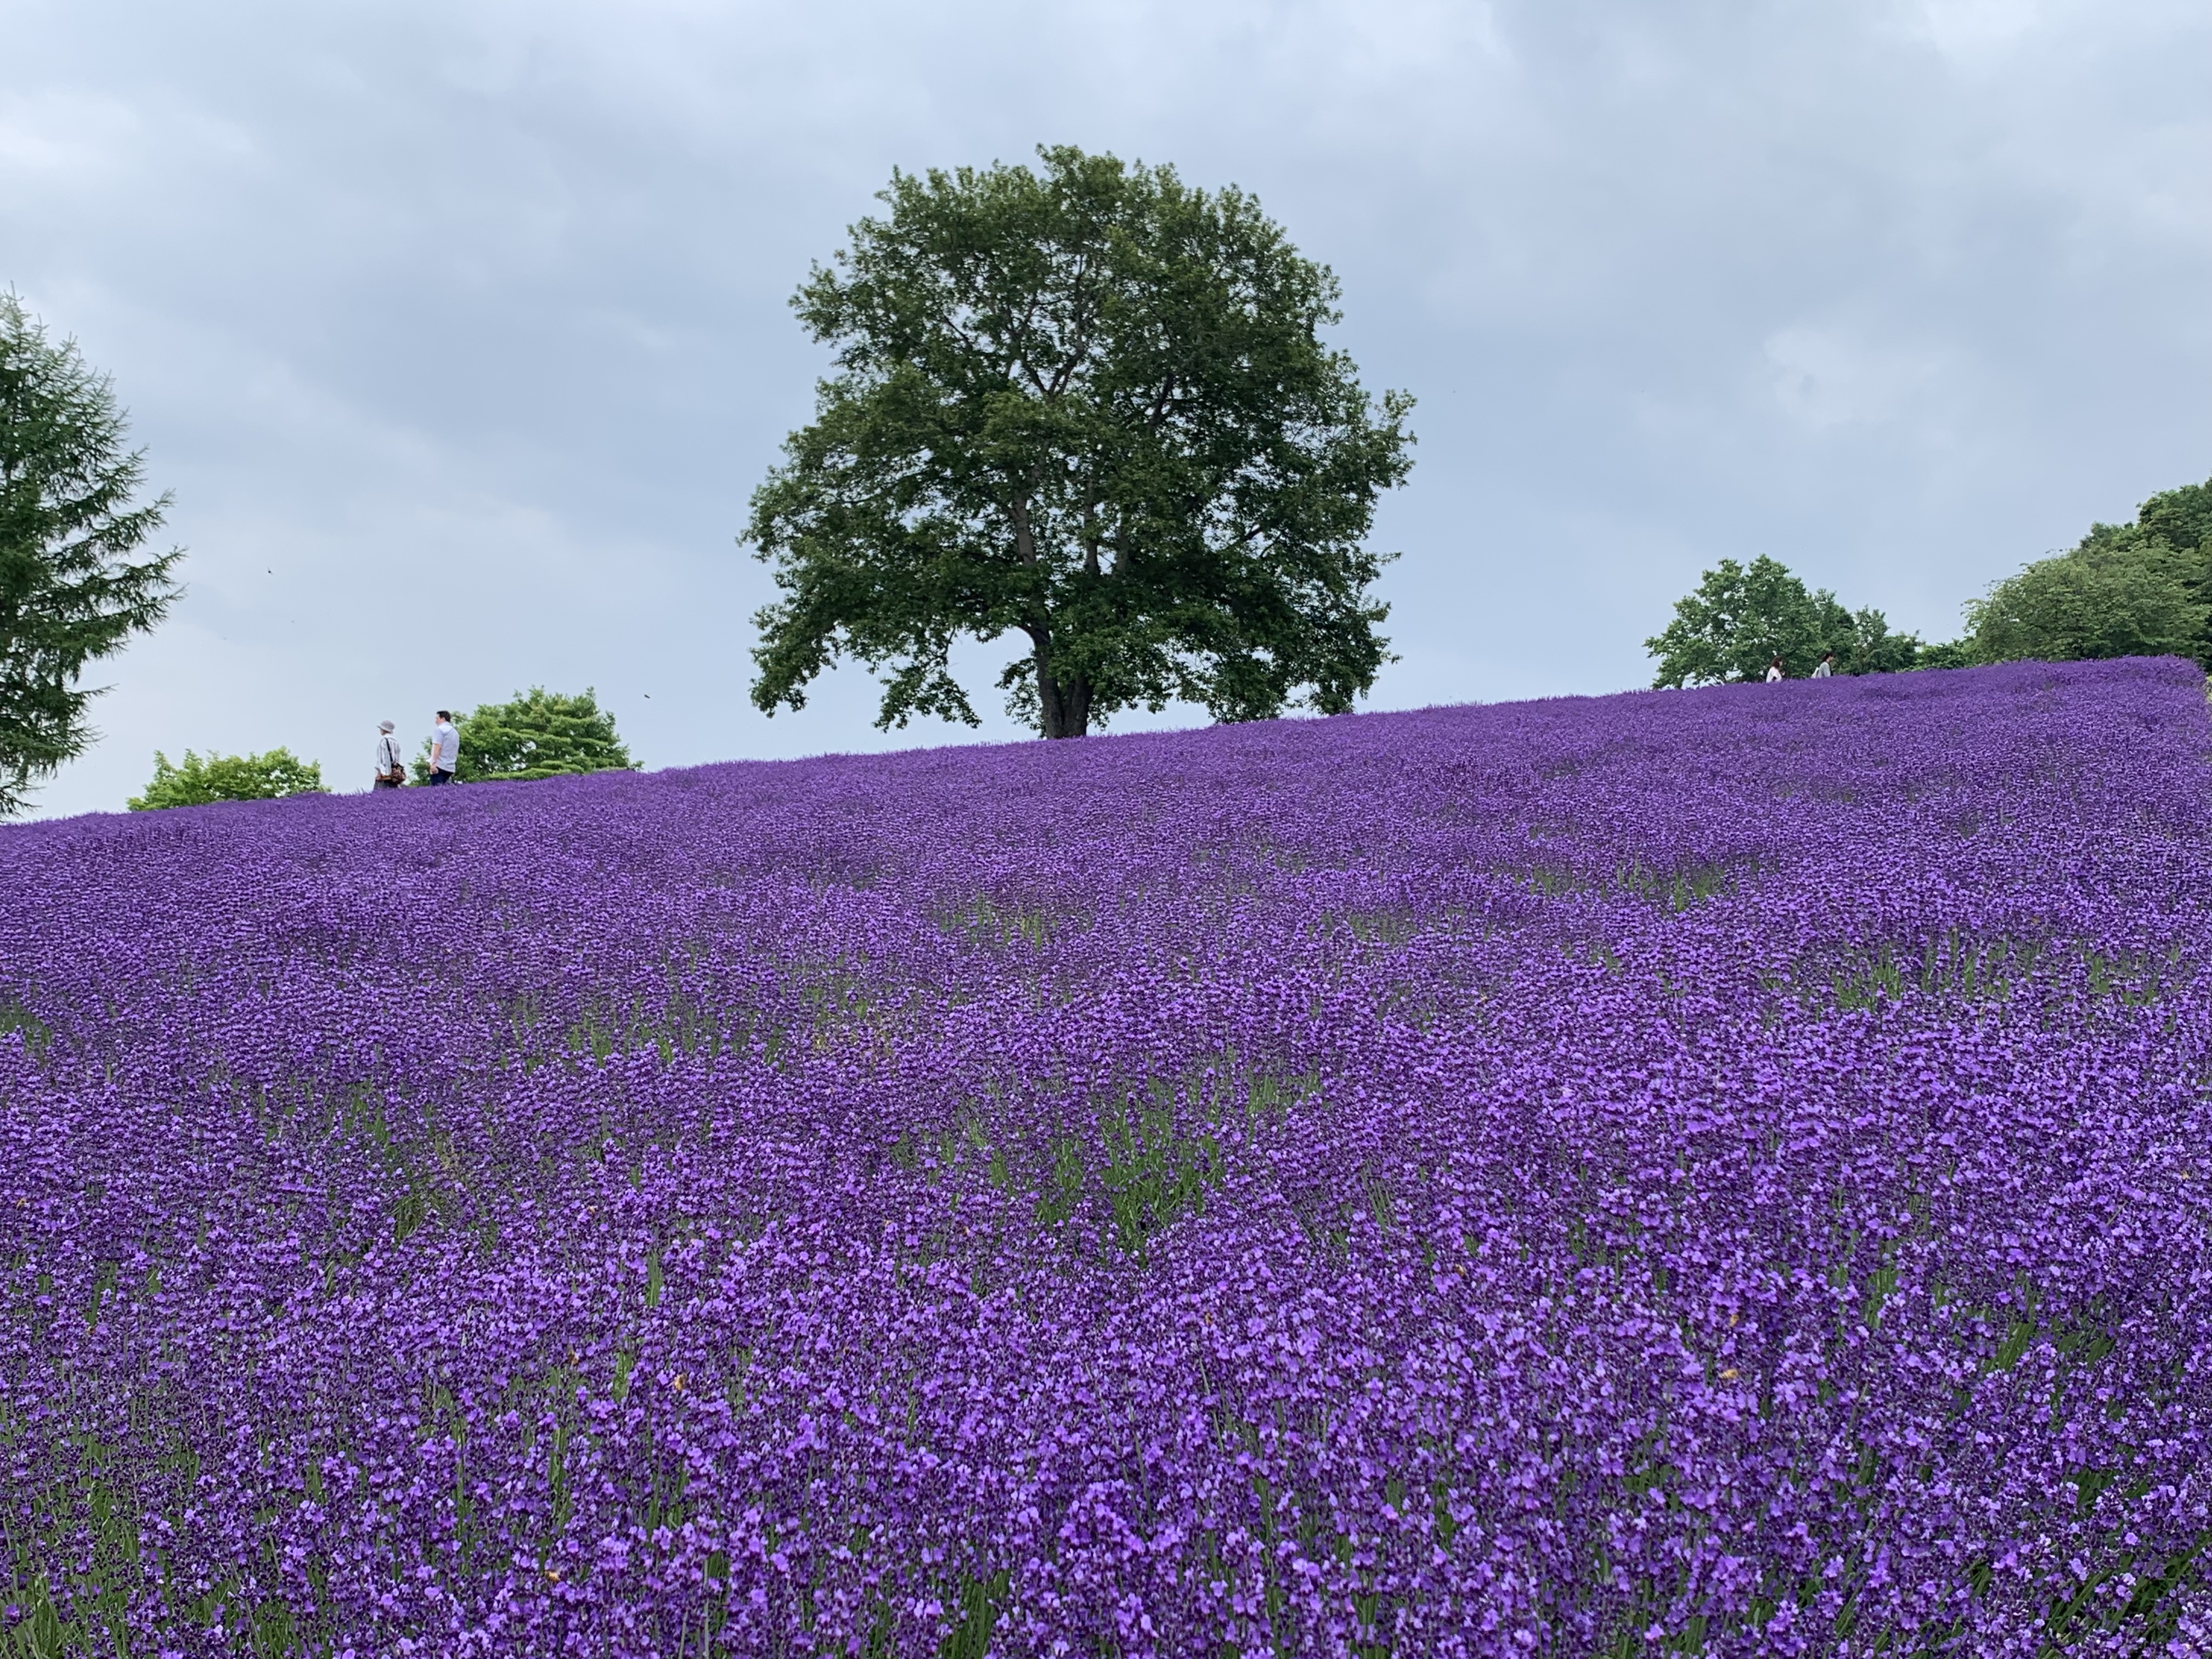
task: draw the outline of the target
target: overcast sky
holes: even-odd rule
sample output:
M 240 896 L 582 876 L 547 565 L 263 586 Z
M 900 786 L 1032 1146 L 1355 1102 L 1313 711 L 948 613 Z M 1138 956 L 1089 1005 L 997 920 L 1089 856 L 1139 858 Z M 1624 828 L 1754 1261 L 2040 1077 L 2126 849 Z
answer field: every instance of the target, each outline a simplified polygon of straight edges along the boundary
M 597 689 L 647 766 L 967 739 L 943 724 L 876 733 L 872 683 L 844 671 L 798 715 L 760 716 L 746 700 L 752 613 L 770 584 L 733 538 L 782 434 L 807 419 L 823 359 L 786 303 L 893 170 L 1027 160 L 1038 143 L 1073 142 L 1244 187 L 1344 284 L 1343 344 L 1370 385 L 1416 394 L 1417 468 L 1378 519 L 1395 648 L 1374 707 L 1607 691 L 1649 681 L 1643 641 L 1716 558 L 1764 554 L 1929 637 L 1952 637 L 1964 599 L 2158 489 L 2212 475 L 2212 6 L 2201 0 L 1936 0 L 1258 3 L 713 3 L 711 0 L 380 0 L 372 4 L 0 0 L 0 282 L 114 379 L 187 557 L 188 595 L 161 629 L 96 669 L 102 742 L 43 791 L 45 812 L 114 810 L 148 778 L 154 750 L 295 749 L 342 788 L 366 787 L 379 717 L 419 739 L 435 706 L 465 707 L 531 684 Z M 966 658 L 981 709 L 1001 647 Z

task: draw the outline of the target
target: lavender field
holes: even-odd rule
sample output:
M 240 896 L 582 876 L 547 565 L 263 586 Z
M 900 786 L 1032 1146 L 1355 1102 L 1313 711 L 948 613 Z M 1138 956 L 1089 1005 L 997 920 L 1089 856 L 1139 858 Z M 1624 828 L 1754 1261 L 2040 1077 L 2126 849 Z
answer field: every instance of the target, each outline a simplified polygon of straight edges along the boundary
M 1191 733 L 185 810 L 0 831 L 0 1583 L 18 1651 L 155 1654 L 1086 1655 L 2200 1654 L 2212 1650 L 2212 722 L 2194 669 L 2142 661 L 1993 669 L 1231 727 Z

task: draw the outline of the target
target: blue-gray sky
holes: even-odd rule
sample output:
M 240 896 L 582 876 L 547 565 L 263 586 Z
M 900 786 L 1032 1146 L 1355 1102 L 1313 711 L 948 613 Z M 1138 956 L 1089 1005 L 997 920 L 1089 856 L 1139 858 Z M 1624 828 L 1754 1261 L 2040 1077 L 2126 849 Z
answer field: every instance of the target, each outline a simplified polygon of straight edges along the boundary
M 101 744 L 44 790 L 46 812 L 119 808 L 162 750 L 294 748 L 345 788 L 365 787 L 378 717 L 419 738 L 434 706 L 465 707 L 530 684 L 597 688 L 647 766 L 966 738 L 941 724 L 877 734 L 872 683 L 842 672 L 798 714 L 764 719 L 746 701 L 751 615 L 770 585 L 732 538 L 782 434 L 807 417 L 823 356 L 798 331 L 786 300 L 894 169 L 1024 160 L 1048 141 L 1175 164 L 1194 183 L 1242 185 L 1344 284 L 1343 344 L 1370 385 L 1417 394 L 1418 466 L 1378 520 L 1395 649 L 1374 707 L 1607 691 L 1649 679 L 1643 644 L 1705 566 L 1763 553 L 1929 637 L 1954 635 L 1961 603 L 2016 566 L 2212 467 L 2212 9 L 2201 0 L 1773 0 L 1252 3 L 715 4 L 706 1 L 0 1 L 0 281 L 113 377 L 188 556 L 189 593 L 161 630 L 100 668 Z M 982 708 L 997 647 L 969 653 Z

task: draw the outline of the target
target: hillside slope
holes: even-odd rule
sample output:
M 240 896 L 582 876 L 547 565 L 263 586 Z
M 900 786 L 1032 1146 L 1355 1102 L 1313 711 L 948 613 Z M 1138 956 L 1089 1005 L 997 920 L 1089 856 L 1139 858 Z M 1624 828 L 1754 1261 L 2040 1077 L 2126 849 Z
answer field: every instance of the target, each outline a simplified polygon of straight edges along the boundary
M 2203 679 L 2170 661 L 1996 669 L 1662 694 L 82 819 L 0 830 L 0 1508 L 16 1565 L 9 1620 L 95 1651 L 754 1653 L 1480 1654 L 1726 1653 L 2136 1651 L 2209 1639 L 2203 1560 L 2212 1530 L 2212 770 Z

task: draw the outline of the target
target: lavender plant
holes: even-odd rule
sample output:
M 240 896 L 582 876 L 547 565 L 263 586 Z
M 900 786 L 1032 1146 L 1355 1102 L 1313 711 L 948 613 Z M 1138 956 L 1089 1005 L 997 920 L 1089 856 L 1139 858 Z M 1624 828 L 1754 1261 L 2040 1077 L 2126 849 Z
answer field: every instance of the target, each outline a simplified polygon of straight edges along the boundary
M 77 819 L 0 832 L 0 1586 L 17 1650 L 39 1654 L 1146 1655 L 2190 1654 L 2206 1650 L 2211 1488 L 2211 811 L 2203 680 L 2184 663 L 2137 660 L 1668 693 L 1036 744 Z

